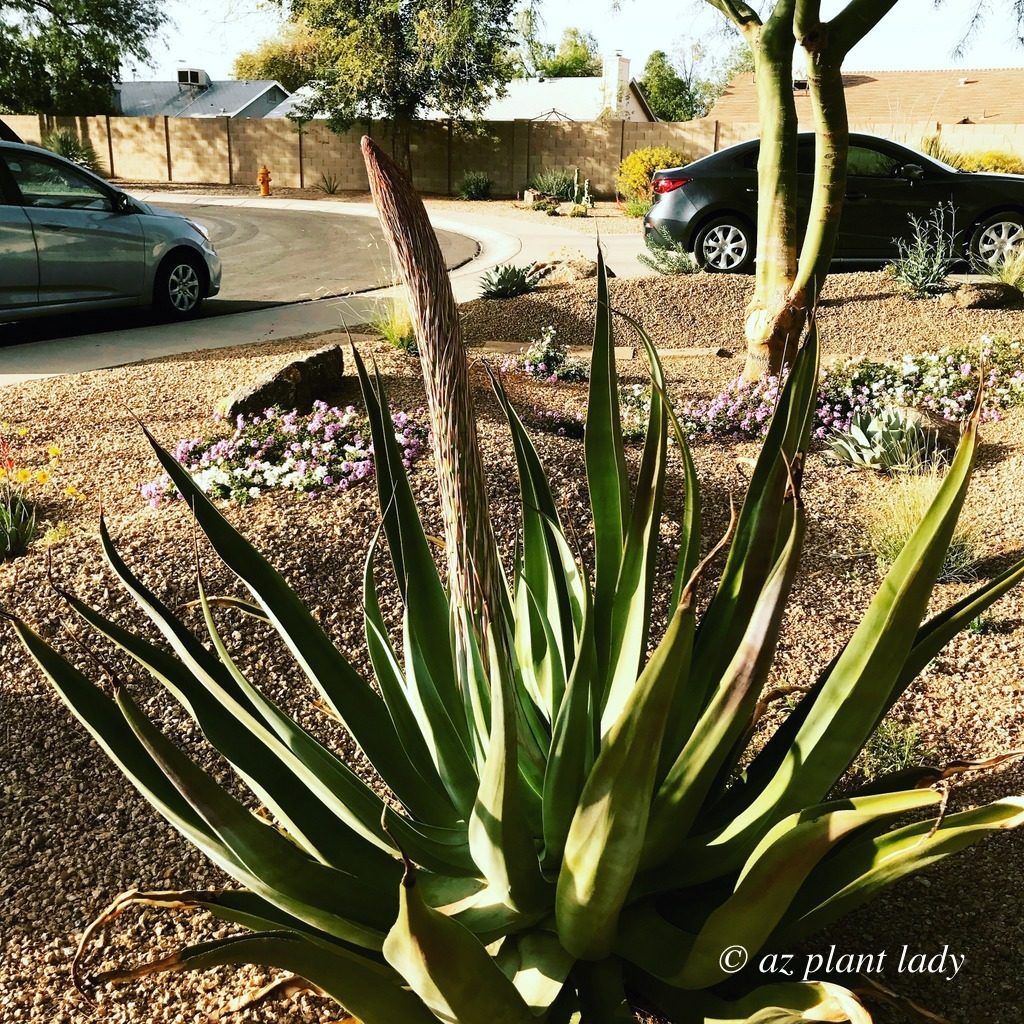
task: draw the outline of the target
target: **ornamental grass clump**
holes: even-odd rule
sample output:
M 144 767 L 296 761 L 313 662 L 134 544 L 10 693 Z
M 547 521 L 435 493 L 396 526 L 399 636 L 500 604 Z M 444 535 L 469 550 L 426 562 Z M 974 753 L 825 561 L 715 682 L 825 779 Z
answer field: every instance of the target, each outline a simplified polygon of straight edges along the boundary
M 309 414 L 270 408 L 261 415 L 237 416 L 232 435 L 211 440 L 196 438 L 180 440 L 172 451 L 175 461 L 187 470 L 194 486 L 210 497 L 245 504 L 269 491 L 282 490 L 314 496 L 342 492 L 374 476 L 374 446 L 367 417 L 352 406 L 341 409 L 318 400 Z M 402 464 L 409 469 L 426 448 L 427 430 L 419 418 L 400 411 L 392 417 L 394 440 Z M 140 486 L 140 494 L 155 509 L 166 500 L 182 495 L 171 474 L 166 473 Z
M 314 988 L 364 1024 L 545 1024 L 631 1019 L 633 1006 L 682 1023 L 872 1020 L 859 995 L 828 981 L 765 983 L 755 968 L 729 976 L 728 947 L 788 949 L 872 897 L 879 888 L 989 835 L 1024 824 L 1024 798 L 1013 797 L 949 814 L 937 782 L 966 766 L 913 769 L 874 780 L 870 793 L 831 794 L 903 690 L 946 643 L 1024 576 L 1022 561 L 926 621 L 934 583 L 963 507 L 977 449 L 979 417 L 974 415 L 934 501 L 851 634 L 822 640 L 833 656 L 788 718 L 754 756 L 747 752 L 809 524 L 800 493 L 814 410 L 819 351 L 813 332 L 796 354 L 742 502 L 727 532 L 704 555 L 701 492 L 681 427 L 668 403 L 656 349 L 632 320 L 650 364 L 652 387 L 643 452 L 632 480 L 622 444 L 608 285 L 601 260 L 584 452 L 593 534 L 594 573 L 581 563 L 539 456 L 495 375 L 491 384 L 511 438 L 522 496 L 515 559 L 503 565 L 492 528 L 465 348 L 444 261 L 422 205 L 396 166 L 367 138 L 363 144 L 374 199 L 411 297 L 427 396 L 443 542 L 433 544 L 424 529 L 394 436 L 383 382 L 354 356 L 377 457 L 382 540 L 390 554 L 402 619 L 400 639 L 385 625 L 372 543 L 361 582 L 367 650 L 374 681 L 361 677 L 269 560 L 226 521 L 186 470 L 150 436 L 154 452 L 217 553 L 252 595 L 234 604 L 267 622 L 376 771 L 373 786 L 279 707 L 231 655 L 214 602 L 196 580 L 206 636 L 203 642 L 126 566 L 105 523 L 100 538 L 112 570 L 164 637 L 162 641 L 63 592 L 72 609 L 180 701 L 244 785 L 225 788 L 151 719 L 124 678 L 101 687 L 12 611 L 13 629 L 64 701 L 145 798 L 234 881 L 231 887 L 124 894 L 85 935 L 72 974 L 84 993 L 151 973 L 259 963 L 289 972 L 280 992 Z M 141 966 L 86 972 L 93 934 L 136 904 L 175 912 L 202 907 L 226 923 L 229 932 Z M 667 609 L 656 599 L 660 522 L 668 489 L 679 493 L 679 550 Z M 724 552 L 720 580 L 698 610 L 697 596 Z M 668 435 L 679 444 L 670 472 Z

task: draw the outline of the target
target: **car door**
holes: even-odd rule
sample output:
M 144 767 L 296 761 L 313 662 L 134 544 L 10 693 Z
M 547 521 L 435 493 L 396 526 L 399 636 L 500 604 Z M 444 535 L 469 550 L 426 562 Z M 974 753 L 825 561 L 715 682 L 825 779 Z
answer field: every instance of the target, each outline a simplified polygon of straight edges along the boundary
M 0 164 L 0 311 L 29 307 L 37 305 L 39 276 L 36 250 L 32 226 L 27 214 L 16 200 L 14 188 Z
M 902 149 L 894 144 L 855 139 L 850 145 L 846 194 L 841 226 L 844 254 L 865 259 L 888 259 L 897 255 L 897 240 L 910 238 L 913 230 L 912 217 L 924 221 L 937 206 L 951 202 L 952 192 L 947 177 L 929 165 L 924 166 L 912 151 Z M 910 164 L 920 169 L 920 176 L 912 176 L 903 171 Z M 952 218 L 948 218 L 947 228 L 952 229 Z
M 139 299 L 144 287 L 145 248 L 143 231 L 137 214 L 115 210 L 112 195 L 92 178 L 64 160 L 13 148 L 4 152 L 7 168 L 34 233 L 38 259 L 39 305 Z

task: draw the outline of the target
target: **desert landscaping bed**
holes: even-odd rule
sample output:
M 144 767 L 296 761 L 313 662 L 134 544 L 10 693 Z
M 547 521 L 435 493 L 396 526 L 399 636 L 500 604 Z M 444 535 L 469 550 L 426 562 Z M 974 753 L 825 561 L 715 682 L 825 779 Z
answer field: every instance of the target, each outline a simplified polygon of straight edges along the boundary
M 0 1020 L 79 1024 L 94 1018 L 69 990 L 69 960 L 84 925 L 124 889 L 205 887 L 225 880 L 143 802 L 73 720 L 5 627 L 1 627 L 5 744 L 3 879 L 4 966 L 0 975 Z M 135 627 L 141 619 L 102 562 L 95 530 L 98 502 L 128 563 L 169 606 L 177 607 L 195 596 L 195 558 L 189 516 L 179 501 L 151 509 L 138 490 L 158 469 L 133 416 L 139 416 L 164 443 L 225 432 L 210 419 L 217 401 L 260 372 L 340 337 L 317 338 L 170 357 L 134 366 L 8 387 L 0 391 L 0 419 L 27 429 L 26 462 L 45 464 L 48 445 L 62 449 L 61 480 L 89 494 L 88 502 L 54 497 L 42 515 L 66 522 L 66 537 L 51 550 L 56 580 Z M 1024 887 L 1024 835 L 1011 832 L 902 883 L 807 945 L 808 952 L 898 953 L 902 946 L 935 954 L 945 946 L 968 959 L 958 976 L 887 974 L 886 983 L 959 1024 L 1019 1024 L 1024 1003 L 1024 942 L 1019 895 Z M 881 577 L 864 537 L 864 513 L 885 483 L 873 475 L 847 472 L 814 450 L 804 480 L 810 532 L 770 686 L 806 682 L 830 659 L 864 610 Z M 1024 591 L 1017 589 L 997 603 L 985 629 L 960 635 L 909 689 L 892 713 L 895 721 L 915 725 L 940 762 L 991 755 L 1024 745 Z M 277 492 L 226 513 L 287 576 L 356 666 L 364 671 L 360 598 L 363 559 L 378 521 L 375 490 L 368 484 L 335 496 L 311 498 Z M 893 355 L 996 332 L 1024 336 L 1024 314 L 944 308 L 898 297 L 881 274 L 831 277 L 821 317 L 827 356 L 866 353 Z M 612 303 L 634 306 L 662 345 L 723 345 L 735 353 L 737 317 L 752 284 L 745 278 L 692 279 L 612 282 Z M 984 427 L 984 444 L 969 501 L 984 530 L 983 578 L 998 573 L 1024 549 L 1024 412 Z M 103 1019 L 126 1024 L 199 1022 L 266 977 L 255 969 L 149 979 L 101 994 Z M 550 322 L 568 343 L 588 342 L 593 286 L 586 282 L 501 303 L 472 303 L 463 309 L 471 341 L 529 338 Z M 300 722 L 352 753 L 344 735 L 319 713 L 288 655 L 254 622 L 225 613 L 232 652 Z M 0 565 L 0 603 L 16 609 L 93 676 L 97 663 L 64 629 L 68 614 L 47 584 L 47 552 L 38 541 L 25 557 Z M 115 922 L 109 947 L 88 960 L 90 970 L 170 952 L 187 941 L 228 930 L 212 919 L 147 911 Z M 514 455 L 480 368 L 475 373 L 481 434 L 498 537 L 508 552 L 516 539 Z M 706 493 L 705 546 L 724 529 L 729 495 L 743 491 L 742 461 L 757 452 L 757 443 L 701 440 L 693 453 Z M 537 433 L 536 441 L 567 519 L 576 522 L 586 552 L 581 441 Z M 170 698 L 100 643 L 82 637 L 101 662 L 130 685 L 145 710 L 194 752 L 203 751 L 194 727 Z M 742 360 L 736 356 L 668 359 L 669 389 L 678 397 L 709 397 L 739 373 Z M 424 401 L 418 362 L 362 337 L 356 341 L 381 367 L 393 410 L 415 411 Z M 1024 792 L 1024 765 L 1015 762 L 954 787 L 951 808 Z M 517 407 L 584 404 L 586 385 L 547 385 L 512 374 L 507 383 Z M 326 1003 L 305 996 L 239 1013 L 239 1023 L 335 1020 Z M 432 469 L 423 458 L 411 475 L 431 530 L 437 530 Z M 674 559 L 679 493 L 671 491 L 662 525 L 665 585 Z M 233 593 L 235 584 L 201 544 L 202 568 L 210 593 Z M 943 607 L 970 589 L 967 584 L 939 584 L 934 607 Z M 645 368 L 636 359 L 619 365 L 625 380 L 643 381 Z M 350 377 L 338 402 L 359 405 L 358 387 Z M 211 754 L 204 761 L 226 781 L 229 775 Z

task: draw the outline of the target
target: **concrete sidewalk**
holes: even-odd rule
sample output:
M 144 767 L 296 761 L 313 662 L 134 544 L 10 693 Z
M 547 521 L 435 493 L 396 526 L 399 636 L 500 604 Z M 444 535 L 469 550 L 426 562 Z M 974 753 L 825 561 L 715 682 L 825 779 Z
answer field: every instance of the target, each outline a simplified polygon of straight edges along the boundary
M 391 288 L 173 324 L 162 324 L 104 333 L 32 342 L 0 349 L 0 385 L 114 366 L 174 354 L 289 338 L 367 322 L 377 315 L 382 303 L 399 291 Z M 480 244 L 480 255 L 450 274 L 456 300 L 462 302 L 478 297 L 481 274 L 501 263 L 526 264 L 558 254 L 563 249 L 587 250 L 594 243 L 590 237 L 559 226 L 553 218 L 537 218 L 537 223 L 492 215 L 468 216 L 439 215 L 431 210 L 431 222 L 437 229 L 459 233 L 475 239 Z M 376 217 L 371 204 L 347 204 L 310 200 L 191 195 L 172 192 L 138 192 L 134 193 L 152 204 L 248 206 L 342 216 Z M 635 258 L 644 245 L 639 234 L 602 237 L 607 263 L 618 276 L 639 276 L 651 273 Z

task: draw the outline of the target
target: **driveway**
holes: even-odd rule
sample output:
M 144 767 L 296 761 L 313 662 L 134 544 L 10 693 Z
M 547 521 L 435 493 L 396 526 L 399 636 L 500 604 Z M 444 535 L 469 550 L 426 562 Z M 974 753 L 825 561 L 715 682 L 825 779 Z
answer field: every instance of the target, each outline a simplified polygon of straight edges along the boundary
M 206 226 L 224 263 L 222 291 L 204 304 L 201 317 L 205 318 L 366 291 L 393 284 L 388 247 L 375 216 L 311 216 L 308 211 L 208 204 L 174 204 L 160 200 L 159 207 L 187 215 Z M 156 322 L 148 310 L 132 309 L 60 316 L 0 326 L 0 346 L 145 326 Z M 437 233 L 449 269 L 458 267 L 476 256 L 480 248 L 474 239 L 443 229 Z

